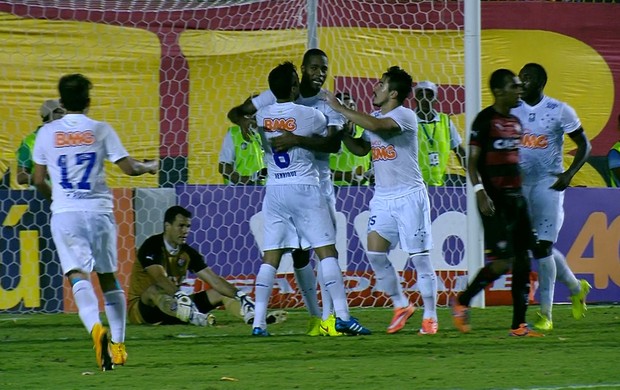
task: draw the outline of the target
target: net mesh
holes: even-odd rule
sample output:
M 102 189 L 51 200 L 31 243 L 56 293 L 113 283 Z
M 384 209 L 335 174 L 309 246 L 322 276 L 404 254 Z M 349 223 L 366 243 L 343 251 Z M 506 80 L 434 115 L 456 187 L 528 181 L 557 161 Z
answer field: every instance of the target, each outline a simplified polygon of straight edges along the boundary
M 135 258 L 135 249 L 148 235 L 161 231 L 164 208 L 177 202 L 195 213 L 189 242 L 203 253 L 215 271 L 249 292 L 260 263 L 261 187 L 225 187 L 218 171 L 218 156 L 224 135 L 229 125 L 227 110 L 267 87 L 267 72 L 281 62 L 291 60 L 299 67 L 308 43 L 308 5 L 305 0 L 223 1 L 0 1 L 0 89 L 0 116 L 0 169 L 11 173 L 7 201 L 2 202 L 3 228 L 10 239 L 1 241 L 0 310 L 55 312 L 75 309 L 48 231 L 49 204 L 33 191 L 17 184 L 15 153 L 22 140 L 42 123 L 37 110 L 44 100 L 56 97 L 57 78 L 66 73 L 83 73 L 93 81 L 91 117 L 111 123 L 134 158 L 161 158 L 161 172 L 158 176 L 126 177 L 116 167 L 107 166 L 108 184 L 114 188 L 119 236 L 120 281 L 127 291 L 130 266 Z M 317 43 L 329 56 L 329 75 L 324 87 L 334 91 L 350 91 L 362 111 L 372 112 L 372 86 L 389 66 L 398 65 L 407 70 L 416 81 L 431 80 L 439 86 L 437 110 L 449 114 L 464 138 L 464 56 L 463 1 L 444 1 L 337 0 L 316 2 Z M 387 305 L 385 297 L 375 289 L 373 276 L 364 253 L 368 203 L 373 193 L 368 187 L 337 188 L 339 262 L 345 272 L 351 305 Z M 434 247 L 431 257 L 441 279 L 439 303 L 445 306 L 448 292 L 456 287 L 464 272 L 464 189 L 458 187 L 431 189 Z M 290 274 L 291 266 L 288 256 L 283 262 L 272 305 L 294 307 L 302 304 Z M 389 256 L 403 276 L 407 293 L 418 303 L 415 273 L 404 252 L 396 250 Z M 458 186 L 464 174 L 456 158 L 451 156 L 448 172 Z M 411 99 L 404 105 L 414 107 Z

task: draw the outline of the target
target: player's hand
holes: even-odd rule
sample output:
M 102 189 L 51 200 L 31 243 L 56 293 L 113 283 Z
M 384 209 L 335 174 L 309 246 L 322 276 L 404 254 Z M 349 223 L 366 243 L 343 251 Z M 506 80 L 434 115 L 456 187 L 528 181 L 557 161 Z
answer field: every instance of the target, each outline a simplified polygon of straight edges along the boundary
M 480 211 L 482 215 L 487 216 L 492 216 L 495 212 L 494 202 L 490 199 L 485 190 L 481 190 L 476 193 L 476 197 L 478 206 Z
M 143 162 L 147 167 L 147 172 L 154 175 L 155 174 L 159 171 L 159 160 L 157 159 L 144 159 Z
M 238 125 L 239 125 L 242 133 L 242 137 L 243 137 L 245 141 L 251 141 L 251 137 L 255 132 L 257 125 L 256 120 L 254 116 L 243 116 L 239 121 Z
M 295 146 L 298 146 L 298 137 L 295 135 L 287 131 L 282 131 L 278 137 L 271 138 L 270 141 L 273 149 L 277 152 L 285 151 Z
M 337 99 L 333 93 L 329 91 L 325 90 L 321 91 L 322 96 L 321 97 L 326 101 L 331 108 L 338 112 L 340 112 L 346 107 L 342 105 L 342 104 L 339 99 Z
M 550 188 L 551 189 L 558 191 L 563 191 L 569 186 L 572 179 L 572 175 L 567 171 L 564 172 L 556 175 L 557 179 L 554 183 Z
M 239 291 L 238 290 L 235 296 L 239 301 L 241 305 L 241 310 L 240 315 L 245 316 L 247 312 L 248 313 L 253 313 L 254 312 L 255 304 L 253 300 L 248 295 L 243 292 Z
M 193 302 L 190 296 L 186 293 L 180 290 L 173 294 L 177 304 L 176 313 L 177 318 L 184 322 L 188 322 L 191 316 L 194 306 Z

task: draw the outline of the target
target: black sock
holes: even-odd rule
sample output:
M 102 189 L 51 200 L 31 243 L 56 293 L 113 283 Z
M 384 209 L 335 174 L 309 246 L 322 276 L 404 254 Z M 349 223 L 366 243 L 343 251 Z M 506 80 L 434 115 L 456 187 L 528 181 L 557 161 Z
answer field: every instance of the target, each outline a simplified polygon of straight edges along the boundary
M 461 305 L 469 306 L 471 299 L 486 287 L 501 276 L 501 274 L 497 274 L 491 269 L 490 265 L 486 265 L 485 267 L 480 270 L 474 279 L 462 293 L 459 297 L 458 300 Z
M 518 257 L 517 258 L 514 263 L 513 267 L 512 286 L 511 291 L 513 302 L 513 310 L 512 329 L 517 329 L 521 324 L 526 323 L 526 313 L 529 301 L 529 295 L 530 285 L 529 281 L 530 265 L 530 258 Z

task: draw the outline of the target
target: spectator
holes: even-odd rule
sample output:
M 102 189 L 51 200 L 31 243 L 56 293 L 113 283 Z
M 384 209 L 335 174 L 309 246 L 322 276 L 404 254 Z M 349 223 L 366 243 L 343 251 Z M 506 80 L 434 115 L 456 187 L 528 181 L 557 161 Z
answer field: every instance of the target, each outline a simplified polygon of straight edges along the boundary
M 241 129 L 237 124 L 229 128 L 224 138 L 219 156 L 219 164 L 218 168 L 219 172 L 223 176 L 225 184 L 240 185 L 263 184 L 266 174 L 263 159 L 264 151 L 263 151 L 260 139 L 257 134 L 251 134 L 249 142 L 243 138 Z

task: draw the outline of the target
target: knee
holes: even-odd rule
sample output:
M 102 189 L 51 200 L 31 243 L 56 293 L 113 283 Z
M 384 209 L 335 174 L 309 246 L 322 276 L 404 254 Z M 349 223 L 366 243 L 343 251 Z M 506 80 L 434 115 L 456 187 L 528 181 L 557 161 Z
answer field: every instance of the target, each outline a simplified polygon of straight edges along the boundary
M 374 270 L 387 268 L 391 265 L 386 252 L 379 252 L 367 251 L 366 254 L 370 264 Z
M 552 254 L 552 243 L 549 241 L 537 241 L 532 250 L 532 254 L 535 259 L 539 259 L 551 256 Z
M 297 249 L 292 252 L 292 256 L 294 268 L 302 268 L 309 264 L 310 258 L 310 252 L 308 251 L 303 250 L 299 249 Z

